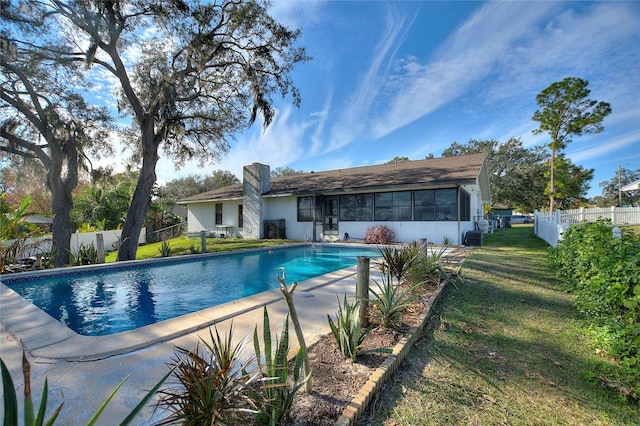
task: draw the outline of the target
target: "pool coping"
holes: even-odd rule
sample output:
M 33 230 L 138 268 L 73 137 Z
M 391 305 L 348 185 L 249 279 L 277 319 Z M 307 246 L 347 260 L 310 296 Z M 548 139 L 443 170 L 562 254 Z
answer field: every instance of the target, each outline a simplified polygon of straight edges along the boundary
M 30 355 L 41 358 L 80 362 L 98 360 L 135 351 L 183 336 L 206 328 L 212 325 L 282 300 L 280 289 L 270 290 L 220 305 L 204 309 L 196 312 L 135 329 L 103 336 L 86 336 L 78 334 L 21 296 L 2 282 L 0 282 L 0 320 L 8 332 L 15 336 Z M 357 266 L 352 266 L 298 283 L 296 295 L 302 296 L 306 293 L 355 275 L 357 271 Z M 140 261 L 121 262 L 124 268 L 127 263 L 139 265 Z M 249 249 L 244 251 L 252 251 L 265 249 Z

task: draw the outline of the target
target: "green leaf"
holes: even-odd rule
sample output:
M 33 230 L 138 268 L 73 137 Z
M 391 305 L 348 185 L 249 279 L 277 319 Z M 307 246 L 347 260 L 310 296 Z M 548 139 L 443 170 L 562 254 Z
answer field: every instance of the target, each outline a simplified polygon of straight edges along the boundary
M 176 365 L 168 371 L 145 396 L 136 406 L 129 414 L 120 424 L 122 426 L 131 424 L 134 418 L 144 407 L 151 398 L 178 367 L 182 364 L 183 360 L 181 360 L 176 363 Z M 117 387 L 114 391 L 114 394 L 117 390 Z M 123 381 L 126 380 L 126 376 Z
M 3 360 L 0 359 L 0 364 L 3 386 L 3 396 L 5 414 L 3 426 L 18 426 L 18 421 L 17 396 L 16 396 L 14 384 L 8 369 Z
M 117 386 L 111 393 L 107 398 L 101 405 L 96 412 L 89 421 L 87 426 L 93 426 L 99 417 L 107 406 L 110 401 L 115 395 L 119 389 L 125 382 L 128 379 L 129 375 L 127 375 Z

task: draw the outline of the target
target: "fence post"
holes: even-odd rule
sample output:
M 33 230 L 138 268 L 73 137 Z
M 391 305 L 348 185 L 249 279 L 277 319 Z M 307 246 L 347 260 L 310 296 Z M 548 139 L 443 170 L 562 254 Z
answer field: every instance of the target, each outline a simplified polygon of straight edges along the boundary
M 561 223 L 561 217 L 559 209 L 554 212 L 554 222 L 557 226 L 558 225 Z
M 95 235 L 96 239 L 97 259 L 98 263 L 105 263 L 104 237 L 102 233 L 98 233 Z
M 366 328 L 369 324 L 368 313 L 368 304 L 369 282 L 370 258 L 365 256 L 357 256 L 356 296 L 360 307 L 359 314 L 361 326 Z
M 206 232 L 205 230 L 201 230 L 200 232 L 202 253 L 206 253 Z
M 611 206 L 611 218 L 612 224 L 616 225 L 617 224 L 616 219 L 616 212 L 617 208 L 615 206 Z

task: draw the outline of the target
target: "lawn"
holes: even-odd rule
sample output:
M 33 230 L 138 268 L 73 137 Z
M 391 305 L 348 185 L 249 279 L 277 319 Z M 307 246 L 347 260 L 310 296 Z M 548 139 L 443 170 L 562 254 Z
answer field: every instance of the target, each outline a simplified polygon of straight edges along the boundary
M 210 253 L 236 250 L 257 248 L 274 246 L 293 243 L 289 240 L 278 240 L 274 239 L 264 240 L 255 240 L 236 238 L 206 238 L 206 251 Z M 170 249 L 170 256 L 175 256 L 198 253 L 202 251 L 201 241 L 200 238 L 196 238 L 176 237 L 167 241 Z M 162 242 L 152 243 L 139 246 L 136 255 L 136 260 L 155 258 L 161 258 Z M 116 262 L 117 251 L 106 254 L 105 262 Z
M 444 424 L 485 425 L 557 425 L 636 425 L 640 424 L 640 407 L 601 380 L 604 373 L 613 378 L 619 373 L 615 364 L 600 356 L 588 340 L 579 314 L 574 308 L 572 296 L 562 291 L 562 286 L 546 263 L 548 245 L 534 236 L 532 225 L 517 225 L 507 230 L 504 236 L 499 233 L 486 236 L 484 246 L 475 249 L 462 267 L 463 282 L 449 287 L 438 307 L 428 331 L 414 347 L 410 355 L 383 390 L 368 413 L 367 425 L 440 425 Z

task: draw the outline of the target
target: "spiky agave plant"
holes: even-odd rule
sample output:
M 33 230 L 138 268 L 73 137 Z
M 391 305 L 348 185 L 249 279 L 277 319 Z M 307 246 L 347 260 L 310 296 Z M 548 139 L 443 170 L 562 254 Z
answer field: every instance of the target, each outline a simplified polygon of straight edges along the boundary
M 374 280 L 377 286 L 377 291 L 372 288 L 369 289 L 372 296 L 374 306 L 376 307 L 379 314 L 381 325 L 386 328 L 401 328 L 402 324 L 402 312 L 407 309 L 418 296 L 415 291 L 422 283 L 415 284 L 404 290 L 399 283 L 394 283 L 391 275 L 388 273 L 382 275 L 382 284 Z
M 346 294 L 344 294 L 342 306 L 338 298 L 338 310 L 335 323 L 329 314 L 327 316 L 330 327 L 339 349 L 342 354 L 353 362 L 355 362 L 357 357 L 358 351 L 364 339 L 370 331 L 370 327 L 362 331 L 359 313 L 359 300 L 350 305 Z
M 289 384 L 289 364 L 288 360 L 289 342 L 289 315 L 285 319 L 282 329 L 280 339 L 275 338 L 275 352 L 273 349 L 269 318 L 267 308 L 264 307 L 263 331 L 262 338 L 264 350 L 262 354 L 257 326 L 254 330 L 253 340 L 256 359 L 261 377 L 261 383 L 260 392 L 263 398 L 264 406 L 260 413 L 255 416 L 259 423 L 274 426 L 285 423 L 289 417 L 292 408 L 295 395 L 305 384 L 309 378 L 301 375 L 304 352 L 302 346 L 298 351 L 293 368 L 293 381 Z

